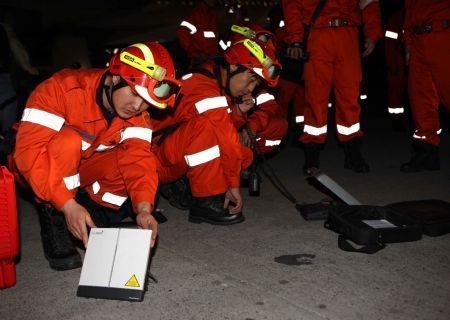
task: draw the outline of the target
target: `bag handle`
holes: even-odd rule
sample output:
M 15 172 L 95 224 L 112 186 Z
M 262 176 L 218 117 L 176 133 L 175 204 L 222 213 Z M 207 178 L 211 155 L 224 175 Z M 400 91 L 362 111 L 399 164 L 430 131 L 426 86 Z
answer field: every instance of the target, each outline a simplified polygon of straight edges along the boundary
M 377 242 L 377 243 L 364 246 L 359 249 L 357 249 L 353 246 L 350 243 L 344 236 L 340 235 L 338 237 L 338 247 L 342 250 L 349 252 L 355 252 L 360 253 L 373 254 L 385 248 L 386 246 L 385 244 Z

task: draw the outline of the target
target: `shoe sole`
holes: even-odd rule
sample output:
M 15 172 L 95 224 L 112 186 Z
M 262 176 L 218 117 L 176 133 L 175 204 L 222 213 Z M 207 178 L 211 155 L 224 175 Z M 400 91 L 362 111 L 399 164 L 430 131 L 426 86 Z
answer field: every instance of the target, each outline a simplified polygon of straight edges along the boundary
M 245 217 L 242 215 L 238 218 L 233 220 L 225 221 L 220 222 L 220 221 L 211 220 L 207 218 L 202 217 L 198 217 L 189 215 L 188 220 L 190 222 L 199 224 L 205 222 L 203 223 L 208 223 L 214 225 L 230 225 L 240 223 L 244 221 L 245 221 Z

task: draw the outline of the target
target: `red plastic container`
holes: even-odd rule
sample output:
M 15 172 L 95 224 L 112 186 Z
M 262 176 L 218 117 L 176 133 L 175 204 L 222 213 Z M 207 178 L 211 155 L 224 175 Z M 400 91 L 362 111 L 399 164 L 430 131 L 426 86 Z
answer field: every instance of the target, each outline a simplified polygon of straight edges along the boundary
M 14 258 L 16 257 L 19 251 L 19 243 L 18 222 L 17 213 L 16 198 L 13 175 L 6 169 L 8 168 L 2 166 L 0 169 L 0 289 L 11 287 L 16 284 L 16 278 Z

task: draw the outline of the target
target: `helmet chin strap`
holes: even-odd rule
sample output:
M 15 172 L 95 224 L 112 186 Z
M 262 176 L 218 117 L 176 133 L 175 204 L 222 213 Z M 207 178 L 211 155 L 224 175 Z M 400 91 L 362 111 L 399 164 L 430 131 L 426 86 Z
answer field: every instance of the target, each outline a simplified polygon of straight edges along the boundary
M 234 71 L 231 71 L 230 68 L 230 64 L 228 63 L 226 63 L 225 67 L 227 74 L 226 82 L 225 91 L 229 96 L 232 96 L 230 89 L 230 82 L 232 77 L 247 70 L 244 66 L 238 64 L 237 67 L 238 68 Z
M 112 86 L 104 84 L 104 87 L 107 99 L 109 104 L 115 113 L 115 111 L 116 109 L 114 105 L 112 97 L 114 92 L 119 89 L 124 87 L 128 85 L 124 79 L 120 77 L 120 79 L 118 83 L 117 84 L 113 84 Z

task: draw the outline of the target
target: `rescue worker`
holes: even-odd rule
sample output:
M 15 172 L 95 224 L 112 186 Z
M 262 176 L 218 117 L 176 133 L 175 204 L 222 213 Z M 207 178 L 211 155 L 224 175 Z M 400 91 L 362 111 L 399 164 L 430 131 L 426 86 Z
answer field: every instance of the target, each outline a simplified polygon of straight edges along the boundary
M 439 154 L 440 134 L 442 130 L 440 126 L 438 109 L 440 102 L 450 111 L 450 82 L 449 78 L 450 70 L 449 58 L 450 54 L 450 1 L 446 0 L 406 0 L 405 30 L 405 42 L 409 64 L 408 89 L 411 109 L 416 128 L 414 133 L 412 146 L 413 154 L 410 161 L 401 166 L 401 172 L 417 172 L 427 170 L 440 170 Z
M 252 163 L 252 153 L 250 149 L 240 144 L 238 134 L 231 119 L 232 114 L 253 106 L 254 102 L 251 94 L 257 86 L 266 83 L 275 86 L 278 80 L 279 66 L 272 50 L 257 40 L 252 41 L 247 39 L 231 46 L 224 54 L 224 59 L 220 61 L 209 61 L 195 72 L 182 77 L 183 92 L 173 115 L 157 120 L 153 118 L 154 128 L 163 133 L 155 139 L 152 149 L 160 163 L 158 167 L 159 179 L 161 183 L 170 183 L 187 174 L 194 201 L 189 213 L 189 221 L 197 223 L 204 222 L 213 224 L 226 225 L 242 222 L 245 218 L 242 214 L 243 200 L 239 189 L 241 169 L 247 168 Z
M 404 8 L 400 7 L 389 16 L 386 27 L 384 44 L 385 52 L 385 58 L 387 69 L 388 101 L 388 112 L 392 119 L 394 129 L 401 130 L 404 128 L 404 121 L 405 107 L 404 96 L 406 89 L 407 80 L 406 73 L 405 49 L 402 40 L 403 36 L 404 14 Z
M 287 132 L 288 124 L 281 109 L 277 103 L 273 94 L 264 87 L 258 87 L 247 98 L 248 103 L 245 108 L 238 108 L 231 113 L 233 122 L 239 133 L 241 143 L 250 148 L 254 149 L 257 154 L 262 154 L 270 152 L 278 148 Z M 269 31 L 254 23 L 248 23 L 244 25 L 233 25 L 231 29 L 233 32 L 230 38 L 231 43 L 236 43 L 245 39 L 256 39 L 264 43 L 273 50 L 275 49 L 274 42 L 275 42 L 274 35 Z
M 286 52 L 293 58 L 301 58 L 305 50 L 310 53 L 310 58 L 305 64 L 304 74 L 306 99 L 304 132 L 300 140 L 304 144 L 305 156 L 304 172 L 309 173 L 311 168 L 319 166 L 319 155 L 327 135 L 327 109 L 330 91 L 333 85 L 336 102 L 336 121 L 338 138 L 344 146 L 345 156 L 344 167 L 360 173 L 369 172 L 369 166 L 362 157 L 360 150 L 362 133 L 359 120 L 360 108 L 358 100 L 361 78 L 361 59 L 358 46 L 358 27 L 361 23 L 361 17 L 364 24 L 365 46 L 363 57 L 367 56 L 374 50 L 376 42 L 382 35 L 379 7 L 378 0 L 343 0 L 317 1 L 283 0 L 284 16 L 288 34 L 287 39 L 290 45 Z M 319 3 L 325 3 L 313 25 L 309 23 Z M 309 37 L 307 43 L 303 43 L 305 31 L 309 27 Z
M 162 108 L 173 104 L 181 84 L 174 79 L 174 69 L 172 60 L 166 49 L 158 43 L 149 42 L 135 44 L 124 49 L 112 58 L 108 69 L 62 70 L 38 86 L 28 100 L 18 129 L 16 146 L 11 159 L 11 167 L 17 178 L 30 186 L 39 204 L 39 216 L 45 255 L 53 269 L 64 270 L 81 267 L 81 260 L 68 231 L 86 246 L 88 241 L 87 227 L 102 227 L 120 219 L 124 214 L 126 199 L 130 198 L 137 225 L 141 228 L 152 230 L 152 247 L 157 235 L 157 223 L 152 214 L 155 194 L 158 183 L 155 158 L 150 151 L 152 134 L 149 116 L 145 110 L 151 106 Z
M 193 9 L 190 16 L 181 22 L 176 32 L 176 36 L 181 46 L 185 51 L 191 61 L 191 67 L 195 67 L 200 65 L 207 60 L 219 55 L 218 47 L 217 16 L 216 10 L 217 2 L 216 0 L 201 0 Z

